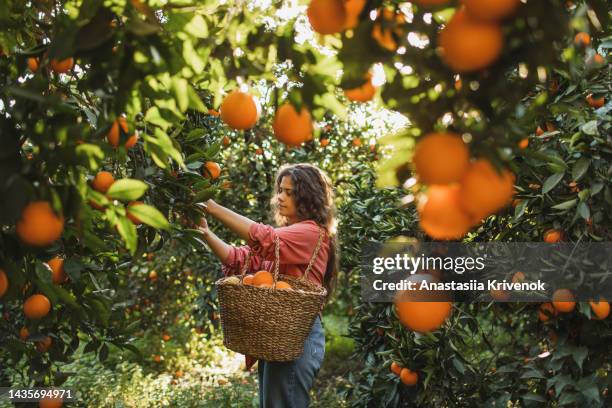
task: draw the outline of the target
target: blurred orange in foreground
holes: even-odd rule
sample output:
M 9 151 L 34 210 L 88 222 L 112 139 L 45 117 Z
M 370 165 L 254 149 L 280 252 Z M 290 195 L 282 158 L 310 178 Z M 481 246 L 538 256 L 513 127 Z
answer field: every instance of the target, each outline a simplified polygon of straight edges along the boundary
M 413 161 L 420 183 L 431 184 L 444 184 L 460 181 L 469 167 L 469 150 L 459 135 L 450 132 L 442 133 L 433 132 L 426 135 L 420 138 L 416 146 Z
M 415 290 L 405 290 L 397 292 L 394 302 L 396 312 L 400 322 L 409 329 L 420 333 L 426 333 L 436 330 L 441 327 L 451 314 L 452 308 L 452 303 L 448 301 L 449 297 L 447 293 L 441 291 L 425 290 L 419 289 L 421 282 L 435 283 L 439 282 L 436 278 L 428 274 L 415 274 L 405 280 L 415 283 Z M 431 301 L 421 301 L 426 299 Z

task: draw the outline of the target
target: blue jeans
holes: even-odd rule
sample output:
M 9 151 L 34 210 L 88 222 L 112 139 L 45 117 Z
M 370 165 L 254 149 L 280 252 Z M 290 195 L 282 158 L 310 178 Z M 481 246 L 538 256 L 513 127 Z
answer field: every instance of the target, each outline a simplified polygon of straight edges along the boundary
M 259 392 L 260 408 L 304 408 L 309 406 L 310 400 L 309 392 L 323 361 L 325 349 L 325 337 L 320 317 L 317 316 L 310 333 L 304 344 L 304 352 L 298 359 L 288 362 L 270 362 L 262 360 L 258 361 Z

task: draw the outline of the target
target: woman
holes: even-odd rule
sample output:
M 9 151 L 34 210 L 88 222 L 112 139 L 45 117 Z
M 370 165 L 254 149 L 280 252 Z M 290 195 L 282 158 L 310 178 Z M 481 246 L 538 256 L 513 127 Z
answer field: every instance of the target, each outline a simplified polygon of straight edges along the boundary
M 337 268 L 337 262 L 335 238 L 332 234 L 334 226 L 333 189 L 327 176 L 318 168 L 309 164 L 294 164 L 281 167 L 276 176 L 275 193 L 271 201 L 274 217 L 279 228 L 257 223 L 210 200 L 205 204 L 206 212 L 218 220 L 248 242 L 248 246 L 234 247 L 226 243 L 209 230 L 205 218 L 201 222 L 199 228 L 209 246 L 222 262 L 224 275 L 239 274 L 250 250 L 251 256 L 248 274 L 264 269 L 272 272 L 274 258 L 274 240 L 278 235 L 280 247 L 280 274 L 301 277 L 307 268 L 322 230 L 323 239 L 317 256 L 307 277 L 316 284 L 325 286 L 328 292 L 328 299 L 333 289 Z M 309 391 L 320 368 L 324 357 L 325 339 L 320 314 L 316 319 L 304 346 L 304 352 L 298 359 L 290 362 L 271 362 L 259 360 L 258 367 L 260 407 L 265 408 L 289 407 L 294 408 L 308 407 L 309 403 Z

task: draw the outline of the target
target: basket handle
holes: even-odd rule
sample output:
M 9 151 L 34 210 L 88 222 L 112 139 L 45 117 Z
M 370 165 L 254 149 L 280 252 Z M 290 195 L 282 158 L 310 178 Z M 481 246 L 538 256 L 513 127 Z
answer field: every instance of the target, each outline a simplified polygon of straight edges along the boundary
M 251 253 L 250 248 L 248 252 L 247 251 L 247 256 L 242 268 L 240 275 L 242 279 L 244 276 L 248 270 L 249 268 L 251 257 Z
M 317 257 L 324 237 L 323 230 L 322 228 L 319 228 L 319 236 L 315 249 L 307 267 L 307 268 L 304 273 L 300 279 L 302 281 L 306 279 Z

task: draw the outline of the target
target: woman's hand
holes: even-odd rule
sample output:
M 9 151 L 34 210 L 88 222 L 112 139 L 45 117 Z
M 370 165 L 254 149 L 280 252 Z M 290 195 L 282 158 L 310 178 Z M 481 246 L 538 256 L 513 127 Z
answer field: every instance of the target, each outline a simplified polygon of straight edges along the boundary
M 202 217 L 198 225 L 196 225 L 196 228 L 201 232 L 204 237 L 208 236 L 209 232 L 210 232 L 207 221 L 205 217 Z

